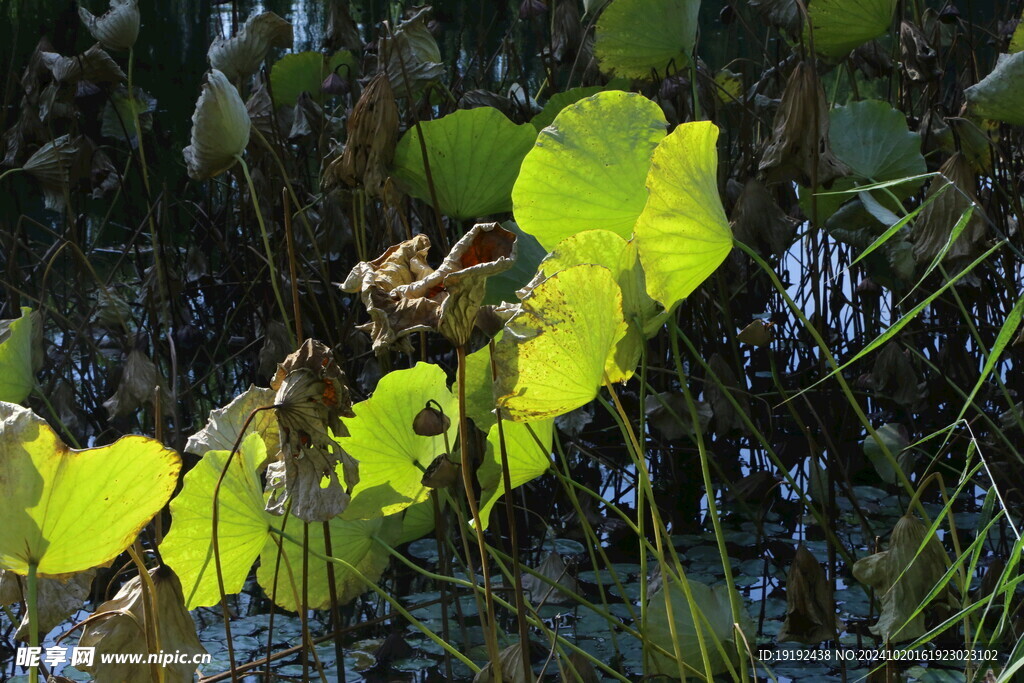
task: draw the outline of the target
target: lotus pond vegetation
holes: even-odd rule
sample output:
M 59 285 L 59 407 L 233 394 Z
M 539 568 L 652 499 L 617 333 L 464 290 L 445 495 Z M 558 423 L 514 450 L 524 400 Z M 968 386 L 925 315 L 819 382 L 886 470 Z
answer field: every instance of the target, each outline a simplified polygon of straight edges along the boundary
M 1024 381 L 1023 377 L 1024 3 L 974 0 L 435 0 L 224 1 L 0 0 L 6 40 L 0 44 L 0 680 L 117 683 L 324 681 L 823 681 L 1007 683 L 1024 679 Z

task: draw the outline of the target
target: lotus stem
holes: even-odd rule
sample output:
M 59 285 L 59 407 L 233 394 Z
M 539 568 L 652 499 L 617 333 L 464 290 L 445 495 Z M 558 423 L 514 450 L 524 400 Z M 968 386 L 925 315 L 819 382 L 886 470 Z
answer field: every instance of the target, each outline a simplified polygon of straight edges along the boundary
M 269 269 L 272 289 L 279 309 L 283 318 L 284 325 L 292 348 L 296 348 L 296 341 L 290 323 L 288 314 L 278 282 L 277 273 L 268 234 L 253 182 L 246 161 L 238 154 L 236 158 L 240 164 L 247 183 L 260 230 Z

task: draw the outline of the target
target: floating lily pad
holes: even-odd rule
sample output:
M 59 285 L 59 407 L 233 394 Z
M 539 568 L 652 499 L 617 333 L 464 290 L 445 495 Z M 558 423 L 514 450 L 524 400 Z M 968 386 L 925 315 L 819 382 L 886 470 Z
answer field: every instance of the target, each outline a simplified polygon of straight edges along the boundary
M 732 250 L 732 235 L 718 191 L 717 180 L 718 155 L 716 145 L 719 129 L 710 122 L 702 121 L 682 124 L 658 145 L 646 183 L 650 195 L 636 223 L 636 241 L 641 263 L 646 274 L 648 294 L 667 310 L 686 297 L 716 270 Z
M 628 239 L 647 200 L 646 179 L 655 147 L 665 136 L 666 120 L 659 106 L 643 96 L 619 91 L 600 92 L 564 109 L 550 126 L 541 131 L 534 146 L 524 160 L 511 195 L 517 224 L 525 231 L 535 236 L 545 249 L 551 250 L 563 239 L 583 230 L 606 229 Z
M 34 375 L 32 365 L 32 332 L 31 309 L 23 307 L 20 318 L 0 321 L 0 402 L 20 403 L 28 397 L 34 387 Z
M 679 70 L 688 64 L 696 39 L 700 0 L 614 0 L 602 13 L 596 25 L 595 53 L 602 70 L 629 78 L 650 78 L 655 75 L 664 76 L 670 67 Z
M 421 129 L 439 208 L 444 214 L 460 219 L 469 219 L 511 210 L 511 193 L 523 159 L 530 150 L 536 138 L 536 130 L 529 124 L 516 125 L 497 109 L 488 106 L 456 111 L 440 119 L 421 122 L 418 129 L 412 126 L 398 143 L 394 158 L 395 174 L 413 196 L 430 203 L 432 199 L 422 153 L 420 134 Z
M 177 483 L 181 462 L 177 454 L 151 438 L 127 435 L 109 446 L 84 450 L 68 449 L 44 420 L 31 411 L 11 403 L 0 403 L 0 500 L 4 501 L 4 520 L 0 527 L 0 567 L 25 576 L 33 565 L 40 575 L 57 577 L 109 563 L 136 539 L 140 531 L 167 502 Z
M 359 462 L 360 480 L 353 490 L 351 500 L 343 515 L 345 519 L 369 519 L 393 514 L 428 498 L 430 489 L 420 483 L 424 472 L 437 456 L 445 452 L 444 436 L 419 436 L 413 430 L 413 420 L 429 399 L 436 401 L 451 422 L 448 432 L 448 444 L 454 444 L 458 428 L 457 402 L 448 387 L 446 375 L 441 368 L 432 364 L 418 363 L 414 368 L 390 372 L 380 380 L 374 393 L 370 398 L 353 406 L 355 417 L 343 419 L 350 435 L 338 439 L 343 449 Z
M 808 7 L 809 18 L 813 33 L 814 48 L 816 52 L 834 59 L 841 58 L 860 45 L 886 33 L 890 29 L 897 4 L 897 0 L 814 0 Z
M 579 265 L 559 272 L 538 285 L 522 303 L 522 311 L 507 324 L 505 332 L 495 348 L 498 368 L 498 404 L 512 420 L 530 422 L 563 414 L 593 400 L 607 372 L 616 372 L 614 349 L 628 329 L 622 314 L 622 296 L 611 272 L 605 266 Z
M 714 642 L 717 638 L 727 657 L 734 658 L 736 653 L 732 614 L 726 585 L 711 587 L 689 579 L 688 586 L 694 601 L 692 607 L 702 615 L 701 623 L 705 647 L 708 651 L 712 674 L 722 673 L 728 670 L 727 660 L 720 654 Z M 682 662 L 698 671 L 704 671 L 704 665 L 689 602 L 683 590 L 674 582 L 670 582 L 669 589 L 675 631 L 678 638 L 679 652 Z M 669 653 L 674 652 L 663 586 L 649 597 L 645 635 Z M 673 659 L 657 653 L 653 656 L 653 672 L 669 676 L 679 676 L 679 664 Z M 749 623 L 743 623 L 744 630 L 750 632 Z

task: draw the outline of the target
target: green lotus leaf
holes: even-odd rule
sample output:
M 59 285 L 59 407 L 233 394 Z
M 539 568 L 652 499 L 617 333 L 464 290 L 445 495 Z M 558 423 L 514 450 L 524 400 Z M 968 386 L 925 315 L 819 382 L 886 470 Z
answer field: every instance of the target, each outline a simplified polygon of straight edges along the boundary
M 836 180 L 829 192 L 849 190 L 859 185 L 899 179 L 924 174 L 927 169 L 921 150 L 920 134 L 909 130 L 905 115 L 885 102 L 865 99 L 830 111 L 830 141 L 834 156 L 850 168 L 852 175 Z M 817 196 L 817 216 L 822 221 L 836 214 L 840 207 L 850 199 L 850 195 L 828 194 Z M 892 186 L 889 190 L 898 197 L 904 198 L 916 191 L 924 183 L 922 179 Z M 896 209 L 887 193 L 874 190 L 870 196 L 891 211 Z M 801 188 L 800 205 L 808 216 L 812 213 L 809 193 Z
M 604 381 L 605 373 L 616 373 L 615 348 L 628 330 L 622 311 L 622 294 L 610 270 L 599 265 L 579 265 L 559 272 L 539 284 L 522 302 L 522 309 L 507 325 L 501 339 L 497 342 L 495 359 L 498 368 L 497 403 L 511 420 L 531 422 L 566 413 L 591 401 Z
M 439 208 L 445 214 L 461 220 L 475 218 L 510 210 L 512 205 L 510 195 L 524 157 L 530 150 L 536 138 L 536 130 L 529 124 L 516 125 L 497 109 L 488 106 L 466 110 L 459 110 L 439 119 L 420 123 Z M 412 195 L 429 203 L 432 202 L 418 129 L 412 126 L 397 144 L 394 161 L 395 175 Z
M 291 107 L 295 106 L 301 93 L 306 92 L 318 103 L 323 103 L 324 95 L 321 90 L 321 84 L 328 75 L 336 70 L 344 76 L 357 74 L 358 63 L 349 51 L 342 50 L 329 57 L 319 52 L 310 51 L 288 54 L 275 62 L 271 69 L 270 84 L 275 107 L 286 106 Z
M 615 90 L 625 90 L 629 88 L 629 80 L 616 78 L 611 80 L 606 85 L 577 87 L 551 95 L 540 112 L 531 119 L 531 123 L 538 131 L 550 125 L 558 114 L 567 107 L 581 100 L 601 92 Z
M 335 517 L 330 522 L 332 556 L 345 561 L 369 580 L 375 582 L 387 567 L 390 557 L 387 551 L 374 537 L 378 536 L 391 546 L 402 531 L 401 515 L 391 516 L 369 520 L 343 520 Z M 290 515 L 283 531 L 291 538 L 284 538 L 274 533 L 268 538 L 261 554 L 257 577 L 258 583 L 277 605 L 287 610 L 298 611 L 301 605 L 304 546 L 289 539 L 302 540 L 304 533 L 302 520 Z M 310 554 L 308 567 L 307 588 L 308 608 L 313 609 L 327 609 L 331 607 L 330 593 L 326 562 Z M 338 604 L 346 604 L 368 590 L 368 586 L 349 569 L 343 565 L 332 563 L 334 573 Z M 310 552 L 326 556 L 323 523 L 309 524 L 308 540 Z M 280 529 L 286 517 L 272 517 L 273 526 Z M 282 553 L 281 562 L 277 562 L 279 551 L 278 540 Z M 273 580 L 277 566 L 277 581 Z
M 978 83 L 966 89 L 965 94 L 968 104 L 968 110 L 976 116 L 1000 121 L 1014 125 L 1024 125 L 1024 96 L 1020 84 L 1024 78 L 1024 51 L 1008 55 L 1000 55 L 994 70 Z M 1015 41 L 1022 30 L 1019 26 L 1014 35 Z
M 34 386 L 34 376 L 32 364 L 32 332 L 31 309 L 23 306 L 20 318 L 0 321 L 0 401 L 12 403 L 20 403 L 28 397 Z
M 897 4 L 897 0 L 814 0 L 808 7 L 810 23 L 813 33 L 813 42 L 815 51 L 825 56 L 835 59 L 840 59 L 858 46 L 886 33 L 891 25 Z
M 610 376 L 611 381 L 624 381 L 630 376 L 638 363 L 645 339 L 655 335 L 665 320 L 665 313 L 647 294 L 644 274 L 639 262 L 636 244 L 606 230 L 591 230 L 578 233 L 561 241 L 539 267 L 545 277 L 572 266 L 587 263 L 605 266 L 612 272 L 622 292 L 624 316 L 629 325 L 628 334 L 619 342 L 616 352 L 616 362 L 619 372 L 615 375 Z
M 402 528 L 401 533 L 396 539 L 393 545 L 397 546 L 423 537 L 434 530 L 435 523 L 433 501 L 428 500 L 409 506 L 402 514 Z
M 350 503 L 342 515 L 347 520 L 369 519 L 391 515 L 428 498 L 430 489 L 420 484 L 424 471 L 437 456 L 445 452 L 444 436 L 429 437 L 417 435 L 413 430 L 413 420 L 429 400 L 436 401 L 451 421 L 448 436 L 449 443 L 454 444 L 458 426 L 457 401 L 448 388 L 445 372 L 436 365 L 421 362 L 411 369 L 393 371 L 381 378 L 372 397 L 353 406 L 355 417 L 342 419 L 350 435 L 337 438 L 343 449 L 359 462 L 359 481 L 353 489 Z
M 641 95 L 619 91 L 606 91 L 582 100 L 560 112 L 552 124 L 540 132 L 535 145 L 524 160 L 511 195 L 517 224 L 525 231 L 535 236 L 545 249 L 551 250 L 563 239 L 583 230 L 606 229 L 628 239 L 647 199 L 645 184 L 655 146 L 665 137 L 666 120 L 659 106 Z
M 527 423 L 502 421 L 511 488 L 516 488 L 544 474 L 550 467 L 550 454 L 553 435 L 554 419 L 547 419 L 535 422 Z M 479 512 L 483 529 L 487 529 L 492 508 L 505 491 L 504 485 L 498 428 L 495 424 L 488 433 L 486 453 L 477 474 L 481 488 Z
M 909 130 L 905 115 L 885 102 L 874 100 L 864 100 L 834 109 L 830 112 L 830 139 L 833 153 L 850 168 L 854 175 L 868 181 L 879 182 L 923 174 L 927 169 L 921 150 L 920 135 Z M 910 193 L 924 181 L 896 186 L 900 192 Z
M 700 620 L 706 649 L 708 649 L 712 675 L 728 671 L 728 664 L 714 643 L 717 639 L 725 653 L 732 658 L 736 655 L 735 638 L 727 585 L 711 587 L 696 581 L 688 580 L 688 587 L 693 600 L 693 608 L 703 616 Z M 674 624 L 682 662 L 698 671 L 704 672 L 704 664 L 689 601 L 684 590 L 673 580 L 668 584 Z M 670 653 L 675 652 L 668 620 L 664 584 L 649 597 L 645 634 L 651 641 Z M 656 652 L 652 655 L 653 673 L 674 677 L 679 676 L 679 665 L 676 660 Z M 748 623 L 743 623 L 743 630 L 749 633 L 753 630 Z
M 466 412 L 477 428 L 487 433 L 496 422 L 495 410 L 496 406 L 495 388 L 492 376 L 490 346 L 486 345 L 475 352 L 467 355 L 466 360 Z M 504 333 L 500 332 L 495 338 L 496 343 L 500 342 Z
M 700 0 L 614 0 L 601 14 L 596 26 L 595 53 L 602 70 L 627 78 L 650 78 L 656 74 L 663 77 L 669 68 L 680 69 L 688 64 L 696 41 Z
M 708 278 L 728 255 L 732 247 L 732 234 L 717 189 L 717 148 L 718 128 L 709 121 L 680 124 L 655 150 L 647 184 L 650 195 L 636 225 L 636 241 L 641 263 L 647 279 L 647 292 L 669 311 Z
M 63 444 L 46 422 L 31 411 L 11 403 L 0 403 L 0 495 L 5 511 L 0 530 L 0 567 L 26 576 L 32 564 L 41 576 L 58 577 L 109 563 L 136 539 L 139 532 L 166 503 L 176 487 L 181 462 L 178 455 L 158 442 L 143 436 L 125 436 L 109 446 L 75 451 Z
M 483 303 L 487 305 L 496 305 L 502 302 L 519 303 L 516 291 L 527 285 L 536 273 L 539 265 L 548 253 L 533 236 L 524 232 L 512 221 L 505 221 L 500 226 L 516 235 L 516 258 L 511 267 L 487 278 L 486 289 L 487 293 Z
M 185 475 L 182 489 L 170 504 L 172 527 L 160 546 L 161 556 L 180 578 L 188 609 L 217 604 L 220 599 L 212 543 L 212 510 L 215 487 L 231 451 L 213 450 L 207 452 L 194 468 Z M 266 543 L 273 517 L 264 510 L 263 487 L 256 469 L 266 458 L 266 448 L 259 433 L 251 433 L 244 440 L 231 462 L 220 488 L 218 499 L 218 541 L 225 591 L 230 594 L 241 591 L 253 563 Z

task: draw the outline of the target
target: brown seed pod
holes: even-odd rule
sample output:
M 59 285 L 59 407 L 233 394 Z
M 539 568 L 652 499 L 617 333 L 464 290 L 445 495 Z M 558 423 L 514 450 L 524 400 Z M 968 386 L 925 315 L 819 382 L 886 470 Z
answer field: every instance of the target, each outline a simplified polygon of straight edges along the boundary
M 428 404 L 415 416 L 413 423 L 413 431 L 418 435 L 431 437 L 440 435 L 444 433 L 449 429 L 451 422 L 449 417 L 445 415 L 439 410 Z

